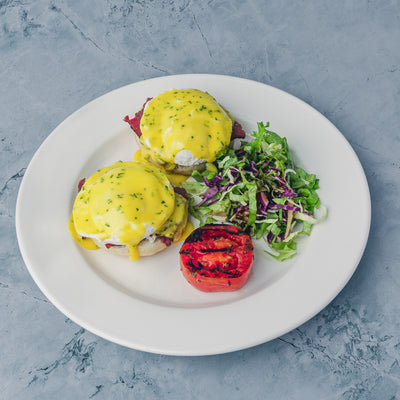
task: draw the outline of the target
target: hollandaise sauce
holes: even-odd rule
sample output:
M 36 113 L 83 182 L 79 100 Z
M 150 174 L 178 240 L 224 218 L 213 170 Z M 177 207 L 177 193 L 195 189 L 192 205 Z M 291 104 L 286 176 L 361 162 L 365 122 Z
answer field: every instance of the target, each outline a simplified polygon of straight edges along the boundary
M 181 187 L 183 182 L 187 180 L 190 176 L 187 176 L 170 172 L 160 166 L 156 166 L 159 168 L 165 173 L 169 181 L 175 186 Z M 141 150 L 137 150 L 134 154 L 133 159 L 133 161 L 138 162 L 146 162 L 150 163 L 151 162 L 145 159 Z
M 129 257 L 136 261 L 139 257 L 138 243 L 143 239 L 158 231 L 171 217 L 175 209 L 175 194 L 172 186 L 165 175 L 157 168 L 148 163 L 118 162 L 110 166 L 99 170 L 87 180 L 78 194 L 73 207 L 72 218 L 70 229 L 72 236 L 81 246 L 86 248 L 86 240 L 93 239 L 93 243 L 100 242 L 105 245 L 126 245 L 129 251 Z M 82 241 L 82 237 L 88 238 Z M 75 230 L 71 229 L 72 224 Z
M 171 238 L 177 238 L 179 241 L 185 226 L 183 222 L 187 221 L 188 213 L 188 204 L 185 198 L 177 193 L 175 195 L 176 199 L 174 211 L 163 226 L 158 232 L 160 236 Z
M 71 235 L 76 242 L 82 247 L 88 250 L 95 250 L 99 249 L 99 247 L 92 239 L 79 235 L 76 231 L 74 222 L 73 218 L 73 214 L 71 214 L 68 225 L 68 229 Z
M 187 237 L 194 231 L 194 227 L 192 223 L 189 220 L 183 230 L 181 235 L 178 241 L 182 241 L 186 240 Z
M 232 118 L 215 100 L 210 94 L 195 89 L 186 90 L 170 90 L 155 97 L 147 104 L 140 122 L 140 127 L 142 134 L 140 138 L 144 158 L 151 158 L 162 165 L 168 170 L 174 168 L 176 155 L 182 150 L 189 150 L 195 158 L 212 162 L 221 155 L 230 143 L 232 130 Z

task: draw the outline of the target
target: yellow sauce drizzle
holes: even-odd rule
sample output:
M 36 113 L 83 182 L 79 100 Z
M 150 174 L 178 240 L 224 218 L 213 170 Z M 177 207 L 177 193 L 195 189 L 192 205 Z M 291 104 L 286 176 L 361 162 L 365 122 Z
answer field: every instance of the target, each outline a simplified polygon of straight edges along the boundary
M 140 252 L 139 251 L 138 246 L 131 245 L 127 245 L 130 260 L 135 261 L 139 260 L 140 256 Z
M 164 172 L 166 175 L 168 179 L 174 186 L 181 187 L 182 183 L 188 179 L 190 177 L 184 175 L 173 173 L 170 172 L 160 166 L 154 164 L 145 159 L 143 155 L 141 150 L 140 149 L 135 152 L 133 157 L 133 161 L 138 162 L 147 162 L 154 166 L 154 165 Z
M 79 235 L 76 231 L 73 219 L 73 216 L 71 212 L 71 217 L 70 217 L 68 225 L 68 229 L 73 239 L 82 247 L 88 250 L 95 250 L 99 249 L 99 247 L 93 240 L 89 238 L 85 238 Z
M 186 240 L 187 237 L 193 232 L 194 228 L 193 224 L 189 221 L 188 221 L 179 239 L 175 241 L 182 241 Z

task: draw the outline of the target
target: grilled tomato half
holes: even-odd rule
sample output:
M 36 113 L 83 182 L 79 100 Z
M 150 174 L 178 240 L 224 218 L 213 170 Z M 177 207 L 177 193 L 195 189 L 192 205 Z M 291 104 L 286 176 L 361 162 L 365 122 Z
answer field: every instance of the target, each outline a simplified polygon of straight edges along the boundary
M 205 292 L 232 291 L 240 289 L 247 281 L 250 275 L 253 263 L 254 255 L 253 244 L 249 235 L 235 225 L 221 224 L 208 224 L 194 230 L 185 241 L 180 250 L 180 255 L 181 271 L 188 282 L 196 288 Z

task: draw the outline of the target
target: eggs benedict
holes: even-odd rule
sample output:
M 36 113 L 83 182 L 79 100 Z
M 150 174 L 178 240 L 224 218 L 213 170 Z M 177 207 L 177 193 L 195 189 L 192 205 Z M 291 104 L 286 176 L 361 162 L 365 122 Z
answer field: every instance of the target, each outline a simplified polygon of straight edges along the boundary
M 87 249 L 94 249 L 101 248 L 116 254 L 129 256 L 131 260 L 137 260 L 141 256 L 146 256 L 154 254 L 166 248 L 174 242 L 179 240 L 187 224 L 188 208 L 187 200 L 181 195 L 176 193 L 164 173 L 158 168 L 148 163 L 126 162 L 119 161 L 113 165 L 100 169 L 84 182 L 75 200 L 69 224 L 69 231 L 78 244 Z
M 227 111 L 208 93 L 195 89 L 182 90 L 174 89 L 160 94 L 153 98 L 148 98 L 141 110 L 136 113 L 134 118 L 130 119 L 127 115 L 124 120 L 128 122 L 135 133 L 144 158 L 163 168 L 167 171 L 190 176 L 194 170 L 204 170 L 207 162 L 212 162 L 222 155 L 229 145 L 233 138 L 245 138 L 245 133 L 239 123 L 233 119 Z

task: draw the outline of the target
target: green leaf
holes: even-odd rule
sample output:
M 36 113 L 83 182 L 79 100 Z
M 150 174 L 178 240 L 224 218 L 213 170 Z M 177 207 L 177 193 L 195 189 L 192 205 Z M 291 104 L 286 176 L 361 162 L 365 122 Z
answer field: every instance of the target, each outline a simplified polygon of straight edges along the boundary
M 247 185 L 248 194 L 249 202 L 249 215 L 248 220 L 246 226 L 251 226 L 255 223 L 256 219 L 257 209 L 257 199 L 256 201 L 257 186 L 255 182 L 249 182 Z
M 296 254 L 296 243 L 293 239 L 293 241 L 287 242 L 274 243 L 270 246 L 271 250 L 275 251 L 276 252 L 272 252 L 267 250 L 265 251 L 277 260 L 279 261 L 283 261 L 292 257 Z
M 182 187 L 188 192 L 192 194 L 198 195 L 203 193 L 208 189 L 206 185 L 204 185 L 204 182 L 202 183 L 194 181 L 190 181 L 188 180 L 184 182 L 183 181 Z

